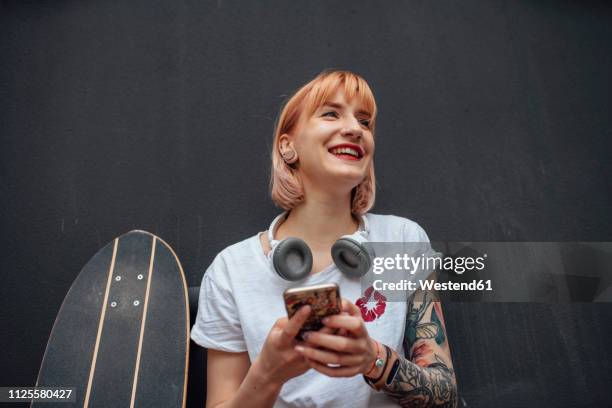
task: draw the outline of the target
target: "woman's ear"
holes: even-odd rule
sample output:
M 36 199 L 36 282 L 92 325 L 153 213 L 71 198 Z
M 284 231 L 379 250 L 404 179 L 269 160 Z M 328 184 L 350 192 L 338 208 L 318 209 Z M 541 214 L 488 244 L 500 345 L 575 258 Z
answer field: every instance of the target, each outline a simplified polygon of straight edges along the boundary
M 296 162 L 298 158 L 297 153 L 293 147 L 293 144 L 291 143 L 289 134 L 284 133 L 279 138 L 279 147 L 280 153 L 284 161 L 288 164 L 292 164 Z
M 290 140 L 291 138 L 289 134 L 285 133 L 279 136 L 279 145 L 280 151 L 281 153 L 288 150 L 288 149 L 292 148 L 292 144 Z

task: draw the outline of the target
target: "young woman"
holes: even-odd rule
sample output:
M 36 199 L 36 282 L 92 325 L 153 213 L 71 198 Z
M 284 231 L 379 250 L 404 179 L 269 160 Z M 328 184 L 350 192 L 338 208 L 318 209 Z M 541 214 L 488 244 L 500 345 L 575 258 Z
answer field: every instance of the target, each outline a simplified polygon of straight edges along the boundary
M 342 274 L 334 263 L 330 251 L 337 239 L 358 231 L 373 242 L 428 242 L 428 237 L 419 225 L 405 218 L 367 213 L 374 203 L 375 191 L 374 167 L 376 104 L 371 90 L 363 78 L 348 71 L 326 71 L 298 90 L 283 108 L 278 121 L 273 142 L 271 188 L 273 201 L 287 212 L 273 223 L 273 228 L 226 248 L 215 259 L 204 275 L 201 289 L 198 314 L 192 333 L 192 340 L 208 349 L 207 372 L 207 407 L 313 407 L 456 406 L 456 383 L 440 303 L 429 293 L 418 292 L 407 302 L 389 302 L 371 287 L 363 291 L 359 279 Z M 282 294 L 285 289 L 297 285 L 280 277 L 269 255 L 274 243 L 288 237 L 300 237 L 312 251 L 313 261 L 310 273 L 298 286 L 333 282 L 339 284 L 344 313 L 328 318 L 320 331 L 307 333 L 299 343 L 295 338 L 311 310 L 304 305 L 291 319 L 287 319 Z

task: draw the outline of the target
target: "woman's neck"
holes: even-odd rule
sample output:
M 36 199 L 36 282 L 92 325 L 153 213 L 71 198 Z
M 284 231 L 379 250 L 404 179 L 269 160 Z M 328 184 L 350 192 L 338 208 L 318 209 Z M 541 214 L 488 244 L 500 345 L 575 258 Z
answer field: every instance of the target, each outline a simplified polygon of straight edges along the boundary
M 337 240 L 340 236 L 352 234 L 356 231 L 359 225 L 359 221 L 352 216 L 351 209 L 350 194 L 341 200 L 337 198 L 332 198 L 310 194 L 308 200 L 291 210 L 288 218 L 281 225 L 276 234 L 276 239 L 280 239 L 290 236 L 299 237 L 312 244 L 325 247 L 330 245 Z

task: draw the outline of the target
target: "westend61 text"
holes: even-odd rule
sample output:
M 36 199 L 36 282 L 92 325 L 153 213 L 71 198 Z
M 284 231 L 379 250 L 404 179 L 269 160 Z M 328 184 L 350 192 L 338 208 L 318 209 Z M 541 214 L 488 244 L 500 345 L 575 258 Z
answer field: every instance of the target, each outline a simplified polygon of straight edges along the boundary
M 474 280 L 470 282 L 436 282 L 432 280 L 420 280 L 417 282 L 407 280 L 403 280 L 396 282 L 385 282 L 381 280 L 374 280 L 373 285 L 374 289 L 378 291 L 406 291 L 404 290 L 414 291 L 418 289 L 424 290 L 451 291 L 493 291 L 492 287 L 491 280 Z

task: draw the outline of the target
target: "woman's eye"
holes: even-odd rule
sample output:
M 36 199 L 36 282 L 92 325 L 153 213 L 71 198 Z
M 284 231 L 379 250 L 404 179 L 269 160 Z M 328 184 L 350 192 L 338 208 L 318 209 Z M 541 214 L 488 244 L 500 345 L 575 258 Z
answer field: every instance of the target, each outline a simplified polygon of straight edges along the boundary
M 364 120 L 360 120 L 360 123 L 366 127 L 369 128 L 370 124 L 370 120 L 368 119 L 362 119 Z
M 327 111 L 329 112 L 325 112 L 322 116 L 325 116 L 336 117 L 337 119 L 338 115 L 335 111 Z

